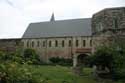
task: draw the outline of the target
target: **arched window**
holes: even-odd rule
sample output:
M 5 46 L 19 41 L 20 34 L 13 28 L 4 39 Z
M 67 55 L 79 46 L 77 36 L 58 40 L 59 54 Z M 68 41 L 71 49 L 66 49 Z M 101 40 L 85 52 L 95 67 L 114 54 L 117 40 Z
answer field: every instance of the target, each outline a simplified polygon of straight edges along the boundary
M 117 29 L 118 27 L 118 21 L 115 17 L 113 21 L 114 29 Z
M 51 47 L 52 46 L 52 42 L 50 40 L 49 42 L 49 47 Z
M 86 45 L 86 40 L 83 40 L 83 47 L 87 46 Z
M 27 47 L 29 47 L 29 41 L 27 41 Z
M 40 42 L 38 40 L 37 42 L 37 47 L 39 47 L 40 46 Z
M 92 40 L 90 40 L 90 46 L 92 46 Z
M 55 47 L 58 47 L 58 42 L 59 41 L 55 40 Z
M 43 42 L 43 47 L 45 47 L 46 46 L 46 42 L 44 40 Z
M 24 42 L 22 40 L 21 45 L 24 46 Z
M 32 41 L 32 47 L 34 47 L 34 41 Z
M 62 47 L 66 46 L 65 45 L 65 43 L 63 39 L 62 41 Z
M 98 32 L 103 30 L 103 23 L 101 22 L 97 23 L 96 24 L 96 31 L 98 31 Z
M 80 46 L 79 45 L 79 40 L 76 40 L 76 47 Z
M 73 46 L 72 45 L 72 43 L 70 39 L 69 41 L 69 47 Z

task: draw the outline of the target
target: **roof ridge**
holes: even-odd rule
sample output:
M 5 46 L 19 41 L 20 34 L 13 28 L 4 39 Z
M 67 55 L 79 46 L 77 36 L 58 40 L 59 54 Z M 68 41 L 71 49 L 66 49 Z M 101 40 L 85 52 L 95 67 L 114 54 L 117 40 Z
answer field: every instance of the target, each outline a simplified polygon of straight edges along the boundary
M 57 20 L 53 21 L 56 22 L 67 21 L 79 20 L 83 20 L 92 19 L 90 18 L 79 18 L 75 19 L 76 18 L 72 19 L 69 19 Z M 29 24 L 34 24 L 45 23 L 49 23 L 54 22 L 52 21 L 45 21 L 41 22 L 33 22 Z

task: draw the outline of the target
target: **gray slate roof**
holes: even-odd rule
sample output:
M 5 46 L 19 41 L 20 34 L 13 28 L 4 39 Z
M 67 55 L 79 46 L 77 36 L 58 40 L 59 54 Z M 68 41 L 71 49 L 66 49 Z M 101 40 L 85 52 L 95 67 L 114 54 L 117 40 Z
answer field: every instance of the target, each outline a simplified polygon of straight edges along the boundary
M 65 20 L 55 21 L 45 22 L 35 23 L 31 23 L 28 27 L 23 36 L 23 38 L 35 38 L 50 37 L 58 37 L 73 36 L 91 36 L 91 18 L 87 18 L 83 19 L 79 19 Z

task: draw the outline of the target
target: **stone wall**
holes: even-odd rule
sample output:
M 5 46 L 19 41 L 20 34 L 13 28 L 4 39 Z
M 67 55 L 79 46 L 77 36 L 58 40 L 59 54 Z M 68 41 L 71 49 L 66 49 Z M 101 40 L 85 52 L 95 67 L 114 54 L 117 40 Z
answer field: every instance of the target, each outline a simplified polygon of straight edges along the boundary
M 113 29 L 116 29 L 121 32 L 120 30 L 124 28 L 125 28 L 125 7 L 120 7 L 122 8 L 108 8 L 101 11 L 93 15 L 92 20 L 92 31 L 93 35 L 97 35 L 96 34 L 98 35 L 104 33 L 108 30 L 109 31 Z
M 21 39 L 0 39 L 0 51 L 11 52 L 15 52 L 17 49 L 18 48 L 21 46 Z
M 93 15 L 92 20 L 92 28 L 93 40 L 92 38 L 93 42 L 93 49 L 94 51 L 96 47 L 101 45 L 103 44 L 110 43 L 119 39 L 120 38 L 122 38 L 122 40 L 125 40 L 125 7 L 120 7 L 118 8 L 108 8 L 101 11 Z
M 74 53 L 75 53 L 76 49 L 79 48 L 91 48 L 91 44 L 90 43 L 92 42 L 91 37 L 52 37 L 50 38 L 46 38 L 30 39 L 22 39 L 22 42 L 24 42 L 24 48 L 31 48 L 35 49 L 40 56 L 42 60 L 43 60 L 47 61 L 49 58 L 54 57 L 59 57 L 68 58 L 72 58 Z M 59 42 L 58 43 L 58 46 L 55 46 L 55 41 Z M 78 39 L 78 46 L 76 46 L 76 42 Z M 64 46 L 62 46 L 62 41 L 64 41 Z M 69 41 L 71 41 L 71 46 L 69 46 Z M 47 45 L 43 46 L 43 42 L 47 43 L 45 44 Z M 51 46 L 49 46 L 49 42 L 51 41 Z M 83 41 L 85 41 L 85 46 L 83 45 Z M 29 42 L 29 46 L 27 46 L 27 42 Z M 34 42 L 34 46 L 32 46 L 32 42 Z M 38 43 L 39 41 L 39 46 L 37 45 Z

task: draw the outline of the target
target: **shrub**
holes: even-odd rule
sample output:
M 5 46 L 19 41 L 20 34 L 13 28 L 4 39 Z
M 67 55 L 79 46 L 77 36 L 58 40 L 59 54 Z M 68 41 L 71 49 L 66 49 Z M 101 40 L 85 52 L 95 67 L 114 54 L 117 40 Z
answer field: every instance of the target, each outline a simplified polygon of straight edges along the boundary
M 98 65 L 102 67 L 102 68 L 107 67 L 109 68 L 110 72 L 112 75 L 113 79 L 117 80 L 118 79 L 124 79 L 125 77 L 125 48 L 120 49 L 122 50 L 117 50 L 117 46 L 113 45 L 110 46 L 110 44 L 108 47 L 104 46 L 98 48 L 94 54 L 95 55 L 91 56 L 91 63 L 97 65 L 98 67 Z
M 40 60 L 39 56 L 35 51 L 34 49 L 25 49 L 22 57 L 23 57 L 23 59 L 26 63 L 31 64 L 40 64 L 41 63 Z
M 0 64 L 0 83 L 40 83 L 39 78 L 36 79 L 33 74 L 28 67 L 28 65 L 24 64 L 26 65 L 22 65 L 15 62 L 12 62 L 8 63 L 10 62 L 7 62 Z
M 113 57 L 112 50 L 109 48 L 105 47 L 101 47 L 97 49 L 97 50 L 92 57 L 92 63 L 96 65 L 101 65 L 99 66 L 111 68 L 113 61 Z
M 68 59 L 56 57 L 51 57 L 53 58 L 48 59 L 54 64 L 65 66 L 72 66 L 73 62 L 72 59 Z

